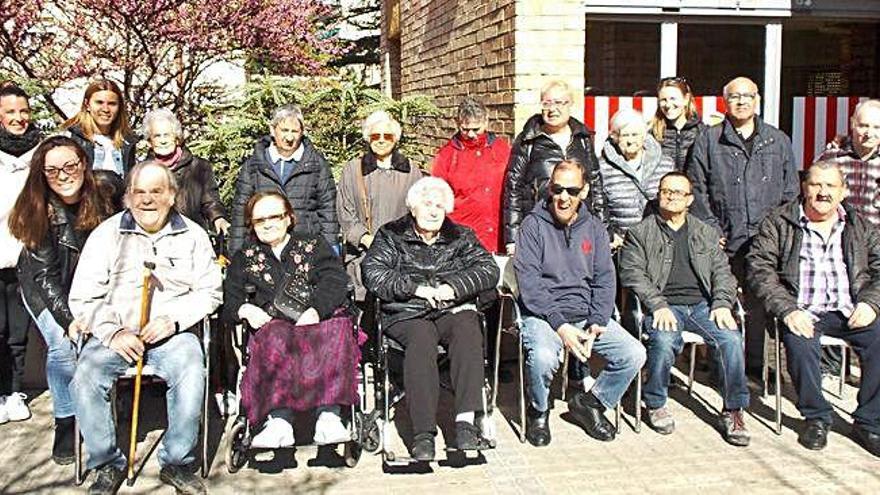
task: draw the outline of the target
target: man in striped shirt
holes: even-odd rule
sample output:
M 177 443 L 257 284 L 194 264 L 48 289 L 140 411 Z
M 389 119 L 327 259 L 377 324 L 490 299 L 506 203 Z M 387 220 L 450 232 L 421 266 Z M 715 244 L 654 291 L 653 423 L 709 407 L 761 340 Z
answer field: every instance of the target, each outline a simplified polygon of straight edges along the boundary
M 880 457 L 880 323 L 877 318 L 880 307 L 880 232 L 850 206 L 840 204 L 848 192 L 840 165 L 831 160 L 816 162 L 808 170 L 801 185 L 803 201 L 795 200 L 774 210 L 762 223 L 747 258 L 749 284 L 769 313 L 784 323 L 782 338 L 787 350 L 787 365 L 798 397 L 797 406 L 807 423 L 799 438 L 801 444 L 813 451 L 825 448 L 833 416 L 832 408 L 822 395 L 820 363 L 820 335 L 825 334 L 846 340 L 861 359 L 862 375 L 852 431 L 853 439 L 874 455 Z

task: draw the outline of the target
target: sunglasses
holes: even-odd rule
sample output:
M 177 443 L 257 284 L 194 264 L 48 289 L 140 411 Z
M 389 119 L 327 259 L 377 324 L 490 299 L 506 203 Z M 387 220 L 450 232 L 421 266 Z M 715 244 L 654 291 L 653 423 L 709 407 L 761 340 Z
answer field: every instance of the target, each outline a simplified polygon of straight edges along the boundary
M 371 142 L 375 142 L 380 140 L 389 141 L 394 141 L 394 135 L 390 133 L 374 133 L 369 136 Z
M 260 226 L 268 222 L 273 222 L 280 221 L 287 217 L 287 213 L 279 213 L 281 214 L 269 215 L 269 216 L 253 218 L 251 222 L 253 226 Z
M 566 192 L 571 196 L 575 196 L 579 195 L 582 191 L 584 187 L 574 187 L 576 186 L 569 187 L 565 187 L 558 184 L 552 184 L 549 189 L 553 195 L 560 195 L 564 192 Z

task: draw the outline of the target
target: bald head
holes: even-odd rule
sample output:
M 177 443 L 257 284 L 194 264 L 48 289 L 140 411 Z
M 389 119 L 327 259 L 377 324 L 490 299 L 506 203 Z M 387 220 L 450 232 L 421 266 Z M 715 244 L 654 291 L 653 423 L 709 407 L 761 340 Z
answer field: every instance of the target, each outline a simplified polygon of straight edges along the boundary
M 750 79 L 746 77 L 738 77 L 725 84 L 723 91 L 724 97 L 727 108 L 727 116 L 737 128 L 741 128 L 746 125 L 751 123 L 760 105 L 760 98 L 757 85 Z

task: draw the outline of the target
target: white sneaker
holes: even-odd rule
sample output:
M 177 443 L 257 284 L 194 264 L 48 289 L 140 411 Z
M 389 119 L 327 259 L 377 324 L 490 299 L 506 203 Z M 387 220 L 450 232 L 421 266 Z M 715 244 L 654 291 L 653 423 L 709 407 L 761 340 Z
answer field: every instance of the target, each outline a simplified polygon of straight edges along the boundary
M 315 425 L 314 442 L 318 445 L 326 445 L 342 443 L 351 440 L 351 434 L 344 425 L 338 413 L 330 410 L 321 411 Z
M 9 421 L 8 414 L 5 405 L 7 397 L 5 396 L 0 396 L 0 424 L 3 424 Z
M 6 398 L 5 409 L 9 421 L 21 421 L 29 419 L 31 415 L 31 413 L 25 401 L 27 397 L 24 393 L 18 392 L 14 392 Z
M 266 421 L 262 431 L 252 439 L 251 446 L 255 448 L 273 449 L 292 446 L 294 442 L 293 428 L 291 424 L 282 418 L 271 416 Z

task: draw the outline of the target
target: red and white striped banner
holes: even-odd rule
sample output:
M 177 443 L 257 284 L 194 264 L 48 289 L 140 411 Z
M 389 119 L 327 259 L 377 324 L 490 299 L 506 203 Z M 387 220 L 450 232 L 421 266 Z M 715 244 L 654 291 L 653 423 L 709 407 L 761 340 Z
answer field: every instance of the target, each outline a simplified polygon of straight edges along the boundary
M 651 119 L 657 108 L 657 97 L 602 96 L 585 96 L 585 110 L 584 121 L 587 126 L 595 131 L 594 147 L 598 156 L 609 133 L 610 120 L 617 111 L 624 108 L 632 108 L 641 112 L 647 121 Z M 695 99 L 698 112 L 707 124 L 713 113 L 724 113 L 726 107 L 722 96 L 697 96 Z
M 850 96 L 846 97 L 794 97 L 793 102 L 792 140 L 796 162 L 799 168 L 812 164 L 825 148 L 827 144 L 837 135 L 847 135 L 849 131 L 849 121 L 857 104 L 861 101 L 867 100 L 867 97 Z

